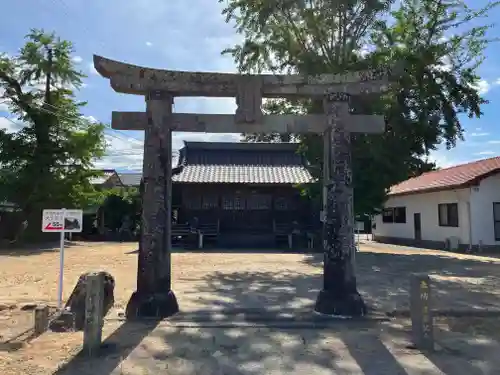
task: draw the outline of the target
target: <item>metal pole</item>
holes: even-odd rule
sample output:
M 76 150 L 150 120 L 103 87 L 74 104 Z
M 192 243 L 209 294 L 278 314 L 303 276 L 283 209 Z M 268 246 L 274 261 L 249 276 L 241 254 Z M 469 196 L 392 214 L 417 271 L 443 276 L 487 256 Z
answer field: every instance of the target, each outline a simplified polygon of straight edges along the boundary
M 63 285 L 63 281 L 64 259 L 64 249 L 65 233 L 64 229 L 65 221 L 64 223 L 65 217 L 65 209 L 62 209 L 63 217 L 62 216 L 63 227 L 61 232 L 60 233 L 60 259 L 59 274 L 58 295 L 58 309 L 62 309 L 62 301 Z
M 356 221 L 355 221 L 357 237 L 356 235 L 356 245 L 358 252 L 359 250 L 359 237 L 360 235 L 358 222 Z

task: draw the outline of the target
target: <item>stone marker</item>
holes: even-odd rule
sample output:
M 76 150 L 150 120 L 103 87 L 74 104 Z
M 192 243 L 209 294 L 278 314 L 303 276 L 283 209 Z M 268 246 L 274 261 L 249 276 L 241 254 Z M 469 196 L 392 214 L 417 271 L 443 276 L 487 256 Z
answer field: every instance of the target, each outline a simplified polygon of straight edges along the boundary
M 106 273 L 101 272 L 87 274 L 85 282 L 86 291 L 85 298 L 85 318 L 84 327 L 83 350 L 89 356 L 94 356 L 98 351 L 101 345 L 102 339 L 102 330 L 104 318 L 103 309 L 105 285 L 105 277 Z
M 412 274 L 410 281 L 410 311 L 412 323 L 412 338 L 413 342 L 418 349 L 434 351 L 433 322 L 433 318 L 431 300 L 431 285 L 429 276 L 425 274 Z
M 51 324 L 50 328 L 53 330 L 62 331 L 75 329 L 76 330 L 83 330 L 85 322 L 85 308 L 86 284 L 87 276 L 92 273 L 87 272 L 81 275 L 67 302 L 63 311 Z M 115 282 L 113 276 L 107 272 L 102 271 L 104 279 L 103 294 L 104 298 L 103 307 L 103 317 L 105 316 L 114 304 L 114 290 Z
M 44 305 L 40 306 L 37 306 L 34 311 L 34 336 L 38 336 L 45 332 L 48 328 L 49 318 L 49 310 L 48 306 Z

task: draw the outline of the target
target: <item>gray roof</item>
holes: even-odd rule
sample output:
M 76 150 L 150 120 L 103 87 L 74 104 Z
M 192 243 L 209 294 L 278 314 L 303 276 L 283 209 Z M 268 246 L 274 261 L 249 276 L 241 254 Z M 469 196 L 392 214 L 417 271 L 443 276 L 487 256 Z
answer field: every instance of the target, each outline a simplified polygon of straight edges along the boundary
M 297 153 L 299 144 L 295 143 L 246 143 L 224 142 L 185 142 L 185 147 L 181 150 L 178 165 L 183 167 L 182 171 L 173 177 L 173 182 L 186 183 L 268 184 L 303 184 L 312 182 L 313 178 L 306 166 L 304 158 Z
M 299 144 L 295 143 L 245 143 L 223 142 L 185 142 L 185 147 L 181 149 L 178 164 L 181 169 L 180 173 L 173 176 L 172 181 L 178 183 L 212 183 L 235 184 L 304 184 L 313 182 L 313 178 L 306 166 L 306 162 L 297 152 Z M 141 173 L 117 173 L 124 186 L 139 186 L 142 175 Z
M 190 183 L 226 183 L 230 184 L 234 183 L 241 184 L 303 184 L 312 182 L 313 178 L 307 169 L 303 166 L 298 165 L 294 166 L 256 165 L 186 165 L 180 174 L 173 176 L 173 182 Z
M 116 173 L 114 170 L 102 170 L 102 176 L 96 177 L 94 177 L 90 179 L 90 183 L 94 185 L 101 185 L 105 183 L 112 175 Z
M 124 186 L 139 186 L 142 177 L 142 173 L 118 173 L 118 176 Z

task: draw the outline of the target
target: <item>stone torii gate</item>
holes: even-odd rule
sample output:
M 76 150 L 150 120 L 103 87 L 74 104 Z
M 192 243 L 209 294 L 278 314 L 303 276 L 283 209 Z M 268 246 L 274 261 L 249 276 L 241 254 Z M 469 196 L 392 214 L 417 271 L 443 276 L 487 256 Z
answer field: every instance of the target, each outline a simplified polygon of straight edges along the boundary
M 143 172 L 144 186 L 142 224 L 138 261 L 137 288 L 127 305 L 127 317 L 167 317 L 178 312 L 179 307 L 171 286 L 171 208 L 172 186 L 172 131 L 223 133 L 318 133 L 324 135 L 325 143 L 323 243 L 324 251 L 324 284 L 316 303 L 316 312 L 333 315 L 364 315 L 367 309 L 357 290 L 352 259 L 355 247 L 352 217 L 352 178 L 350 150 L 350 133 L 383 133 L 385 125 L 384 117 L 374 115 L 350 115 L 349 104 L 351 96 L 383 92 L 388 83 L 389 70 L 371 70 L 338 75 L 329 74 L 311 77 L 296 75 L 248 75 L 160 70 L 142 67 L 94 56 L 94 66 L 100 75 L 110 80 L 110 85 L 116 92 L 144 96 L 146 100 L 146 112 L 112 112 L 112 128 L 122 130 L 145 130 Z M 237 106 L 236 115 L 172 113 L 174 96 L 235 97 Z M 325 115 L 263 115 L 261 108 L 262 98 L 323 98 Z

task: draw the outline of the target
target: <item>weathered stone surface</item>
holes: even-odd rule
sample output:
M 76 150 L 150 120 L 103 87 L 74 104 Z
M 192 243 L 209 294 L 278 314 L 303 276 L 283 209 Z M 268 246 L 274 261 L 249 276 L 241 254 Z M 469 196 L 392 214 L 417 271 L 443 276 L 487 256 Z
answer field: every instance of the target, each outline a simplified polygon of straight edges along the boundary
M 324 151 L 325 155 L 324 160 L 325 169 L 324 178 L 324 200 L 325 217 L 323 224 L 324 270 L 324 286 L 318 297 L 315 308 L 316 311 L 324 314 L 350 316 L 359 316 L 366 315 L 367 309 L 357 290 L 354 268 L 352 260 L 355 250 L 353 216 L 353 198 L 350 132 L 346 129 L 346 125 L 350 119 L 349 108 L 350 95 L 343 92 L 332 92 L 327 95 L 325 102 L 325 109 L 331 130 L 325 133 Z
M 40 335 L 46 331 L 48 327 L 49 319 L 49 307 L 45 305 L 41 306 L 37 306 L 34 312 L 34 333 L 36 336 Z
M 29 303 L 25 303 L 20 306 L 20 309 L 23 311 L 30 311 L 35 309 L 38 305 L 37 303 L 33 302 Z
M 132 319 L 139 316 L 150 316 L 165 317 L 178 312 L 178 305 L 175 296 L 171 290 L 171 220 L 172 214 L 171 207 L 172 185 L 172 130 L 167 126 L 161 126 L 165 123 L 169 124 L 172 111 L 173 97 L 167 93 L 153 92 L 147 99 L 148 124 L 145 133 L 143 172 L 144 179 L 142 196 L 143 202 L 141 237 L 139 245 L 137 287 L 127 306 L 127 317 Z
M 131 320 L 144 317 L 149 318 L 156 318 L 160 319 L 169 317 L 179 312 L 179 306 L 176 297 L 172 290 L 159 291 L 158 293 L 154 293 L 146 294 L 139 290 L 134 292 L 127 305 L 126 312 L 126 319 Z
M 175 71 L 160 69 L 155 69 L 128 64 L 94 55 L 94 67 L 104 77 L 110 79 L 111 86 L 116 92 L 143 95 L 153 90 L 167 91 L 176 96 L 235 97 L 239 92 L 239 85 L 242 76 L 238 74 L 228 73 L 198 72 Z M 314 76 L 288 75 L 248 75 L 248 80 L 252 80 L 262 87 L 262 97 L 284 97 L 299 98 L 322 97 L 327 89 L 335 88 L 336 91 L 346 92 L 350 94 L 369 93 L 378 93 L 384 90 L 387 79 L 393 73 L 388 69 L 376 69 L 338 74 L 325 74 Z
M 237 124 L 251 123 L 253 124 L 262 122 L 263 115 L 261 107 L 262 105 L 262 81 L 258 76 L 242 75 L 237 78 L 237 90 L 236 101 L 237 107 L 234 119 Z
M 260 122 L 248 123 L 237 123 L 233 114 L 207 114 L 173 113 L 170 125 L 164 123 L 164 126 L 171 126 L 174 131 L 193 132 L 226 133 L 236 132 L 241 133 L 272 133 L 289 134 L 323 133 L 328 127 L 325 121 L 325 116 L 320 114 L 311 114 L 298 116 L 294 115 L 263 115 Z M 147 126 L 147 112 L 117 112 L 113 111 L 112 116 L 112 128 L 120 130 L 144 130 Z M 346 126 L 349 131 L 373 134 L 382 132 L 385 128 L 385 120 L 379 116 L 371 115 L 355 115 Z
M 75 314 L 67 310 L 63 310 L 52 320 L 50 321 L 49 325 L 49 329 L 55 332 L 70 332 L 75 330 Z
M 92 272 L 88 272 L 81 275 L 66 304 L 64 310 L 72 314 L 74 322 L 74 329 L 79 330 L 84 329 L 85 317 L 86 281 L 87 276 Z M 115 280 L 111 274 L 103 271 L 104 275 L 104 291 L 103 316 L 105 316 L 114 304 L 114 294 Z M 68 330 L 72 329 L 71 325 L 71 319 L 66 312 L 65 314 L 51 323 L 50 328 L 53 329 L 57 326 L 59 330 L 65 328 Z
M 430 277 L 426 274 L 412 274 L 410 280 L 410 309 L 412 324 L 412 339 L 417 348 L 425 350 L 434 350 L 434 339 L 433 314 L 431 301 L 432 297 Z
M 103 310 L 104 294 L 104 287 L 105 281 L 103 272 L 89 273 L 86 278 L 86 290 L 85 315 L 83 345 L 83 349 L 86 354 L 90 356 L 96 356 L 102 344 L 102 330 L 104 322 Z
M 16 305 L 12 304 L 0 303 L 0 312 L 5 310 L 9 310 L 17 308 L 16 307 Z

